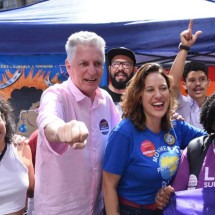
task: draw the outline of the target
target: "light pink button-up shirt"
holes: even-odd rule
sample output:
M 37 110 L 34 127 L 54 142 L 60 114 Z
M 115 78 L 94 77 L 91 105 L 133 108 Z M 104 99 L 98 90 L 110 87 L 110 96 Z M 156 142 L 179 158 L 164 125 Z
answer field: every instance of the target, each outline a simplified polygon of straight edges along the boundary
M 112 129 L 119 121 L 120 117 L 110 96 L 105 90 L 98 88 L 96 92 L 96 96 L 93 103 L 90 98 L 84 95 L 73 83 L 70 78 L 61 84 L 57 84 L 48 88 L 43 94 L 41 100 L 39 114 L 37 121 L 39 128 L 39 133 L 37 145 L 36 162 L 36 169 L 35 173 L 36 177 L 35 192 L 35 210 L 34 214 L 39 215 L 100 215 L 103 207 L 103 201 L 101 193 L 101 184 L 102 164 L 104 152 L 109 134 Z M 87 139 L 87 143 L 84 149 L 76 150 L 69 146 L 62 143 L 50 144 L 47 140 L 44 134 L 44 128 L 47 124 L 55 122 L 56 123 L 68 122 L 72 120 L 84 121 L 89 131 L 89 135 Z

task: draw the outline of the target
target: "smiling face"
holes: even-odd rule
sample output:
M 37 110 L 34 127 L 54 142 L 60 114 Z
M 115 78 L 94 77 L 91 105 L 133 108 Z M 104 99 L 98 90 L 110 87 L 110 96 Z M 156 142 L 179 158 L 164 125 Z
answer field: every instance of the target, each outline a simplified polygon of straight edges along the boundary
M 147 76 L 145 80 L 145 86 L 142 93 L 141 98 L 144 111 L 146 118 L 146 124 L 153 122 L 157 124 L 160 122 L 162 118 L 165 114 L 166 113 L 169 106 L 170 95 L 169 91 L 168 86 L 165 79 L 162 75 L 157 72 L 153 72 L 148 75 Z
M 199 70 L 200 71 L 192 71 L 188 73 L 186 80 L 186 82 L 184 82 L 184 86 L 187 91 L 187 92 L 192 99 L 197 100 L 201 99 L 205 99 L 208 87 L 210 82 L 209 81 L 207 77 L 204 72 Z
M 74 84 L 79 88 L 81 92 L 92 99 L 94 99 L 95 95 L 95 92 L 98 87 L 101 80 L 102 75 L 103 71 L 103 59 L 104 59 L 102 51 L 97 47 L 90 45 L 78 45 L 76 49 L 76 51 L 73 57 L 72 62 L 67 61 L 66 59 L 66 64 L 67 70 Z
M 112 66 L 113 65 L 109 66 L 109 70 L 111 82 L 114 88 L 119 89 L 124 89 L 129 80 L 133 77 L 134 72 L 136 69 L 136 68 L 133 64 L 133 63 L 132 59 L 127 56 L 123 55 L 116 55 L 112 60 L 111 64 L 113 64 L 115 62 L 127 63 L 129 65 L 128 68 L 124 68 L 122 64 L 117 68 L 116 68 Z

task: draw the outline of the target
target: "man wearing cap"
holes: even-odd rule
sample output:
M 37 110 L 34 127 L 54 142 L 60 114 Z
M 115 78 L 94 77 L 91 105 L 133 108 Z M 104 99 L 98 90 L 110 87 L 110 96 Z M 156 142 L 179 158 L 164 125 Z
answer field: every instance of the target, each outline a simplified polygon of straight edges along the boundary
M 137 69 L 135 65 L 136 65 L 136 62 L 135 55 L 132 51 L 128 49 L 123 47 L 118 47 L 120 48 L 114 48 L 109 50 L 107 54 L 108 62 L 108 66 L 110 81 L 108 85 L 108 86 L 101 87 L 106 90 L 111 96 L 114 102 L 120 113 L 120 116 L 122 113 L 121 108 L 119 104 L 121 96 L 125 90 L 126 86 L 129 81 L 133 76 Z

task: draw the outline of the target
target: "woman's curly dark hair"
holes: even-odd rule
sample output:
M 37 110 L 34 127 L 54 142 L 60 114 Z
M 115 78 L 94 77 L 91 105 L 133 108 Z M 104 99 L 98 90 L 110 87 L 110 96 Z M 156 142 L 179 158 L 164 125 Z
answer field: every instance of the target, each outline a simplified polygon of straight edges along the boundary
M 207 98 L 202 107 L 201 113 L 200 116 L 200 122 L 203 126 L 203 128 L 209 133 L 207 134 L 215 133 L 215 93 L 207 97 Z
M 15 123 L 13 113 L 12 107 L 9 104 L 4 98 L 0 96 L 0 111 L 1 117 L 5 122 L 6 131 L 5 140 L 6 143 L 11 143 L 12 141 L 13 136 L 15 132 Z
M 146 124 L 146 117 L 141 102 L 141 96 L 143 91 L 145 87 L 145 81 L 147 76 L 152 73 L 157 73 L 162 75 L 166 81 L 168 88 L 170 96 L 168 109 L 166 113 L 163 117 L 161 123 L 161 129 L 166 131 L 170 129 L 171 127 L 171 116 L 172 112 L 170 112 L 175 110 L 177 106 L 177 101 L 176 101 L 172 87 L 172 78 L 166 74 L 164 70 L 161 65 L 154 63 L 147 63 L 140 67 L 127 86 L 125 92 L 122 96 L 122 100 L 121 104 L 123 112 L 123 118 L 129 118 L 136 127 L 141 130 L 145 129 L 146 127 L 145 122 Z

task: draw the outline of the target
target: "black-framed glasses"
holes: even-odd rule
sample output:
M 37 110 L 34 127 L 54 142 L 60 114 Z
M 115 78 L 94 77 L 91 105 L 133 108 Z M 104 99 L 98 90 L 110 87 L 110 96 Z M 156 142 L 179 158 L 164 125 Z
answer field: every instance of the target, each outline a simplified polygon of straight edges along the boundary
M 123 62 L 117 61 L 113 61 L 111 64 L 112 67 L 115 68 L 119 68 L 121 64 L 124 69 L 128 69 L 133 66 L 133 64 L 129 62 Z

